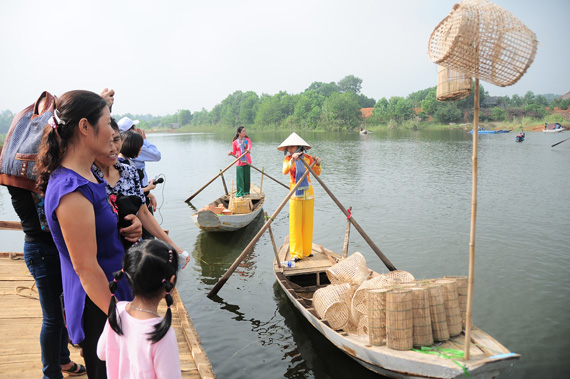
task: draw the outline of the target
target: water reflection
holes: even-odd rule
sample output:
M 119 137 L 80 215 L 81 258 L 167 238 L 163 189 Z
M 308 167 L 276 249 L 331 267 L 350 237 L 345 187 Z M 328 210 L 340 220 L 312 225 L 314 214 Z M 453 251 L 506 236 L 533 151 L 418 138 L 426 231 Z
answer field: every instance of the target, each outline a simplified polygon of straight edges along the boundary
M 233 232 L 208 232 L 202 231 L 198 234 L 192 255 L 201 270 L 201 281 L 205 284 L 211 285 L 216 283 L 225 273 L 261 228 L 264 223 L 264 218 L 261 212 L 248 226 Z M 255 248 L 246 256 L 235 271 L 233 275 L 238 275 L 244 277 L 250 277 L 255 274 L 256 264 L 257 266 Z

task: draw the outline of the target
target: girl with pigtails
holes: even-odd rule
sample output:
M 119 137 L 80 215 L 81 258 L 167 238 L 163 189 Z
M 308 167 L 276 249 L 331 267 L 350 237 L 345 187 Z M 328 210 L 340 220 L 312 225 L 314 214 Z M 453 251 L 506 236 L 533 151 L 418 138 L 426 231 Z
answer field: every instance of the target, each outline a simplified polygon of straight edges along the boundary
M 108 378 L 181 378 L 181 374 L 178 347 L 174 330 L 171 326 L 172 315 L 170 308 L 173 302 L 170 294 L 176 283 L 179 256 L 171 245 L 159 240 L 145 240 L 134 245 L 125 253 L 122 269 L 114 273 L 114 278 L 109 284 L 111 296 L 108 312 L 108 320 L 98 342 L 97 353 L 100 359 L 106 362 Z M 126 277 L 134 295 L 133 301 L 116 301 L 114 295 L 118 285 L 123 277 Z M 163 297 L 166 301 L 167 309 L 165 316 L 161 317 L 158 312 L 158 306 Z

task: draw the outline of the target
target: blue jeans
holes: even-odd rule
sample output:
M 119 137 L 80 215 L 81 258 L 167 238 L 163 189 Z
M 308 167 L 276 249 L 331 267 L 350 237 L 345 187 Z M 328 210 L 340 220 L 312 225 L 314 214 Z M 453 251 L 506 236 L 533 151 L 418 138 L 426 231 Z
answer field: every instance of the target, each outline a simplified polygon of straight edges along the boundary
M 60 297 L 62 293 L 62 282 L 59 255 L 56 247 L 48 244 L 24 242 L 24 256 L 26 264 L 35 281 L 43 314 L 43 321 L 40 336 L 41 356 L 43 367 L 44 378 L 62 378 L 61 366 L 70 362 L 70 353 L 68 347 L 68 335 L 62 313 Z

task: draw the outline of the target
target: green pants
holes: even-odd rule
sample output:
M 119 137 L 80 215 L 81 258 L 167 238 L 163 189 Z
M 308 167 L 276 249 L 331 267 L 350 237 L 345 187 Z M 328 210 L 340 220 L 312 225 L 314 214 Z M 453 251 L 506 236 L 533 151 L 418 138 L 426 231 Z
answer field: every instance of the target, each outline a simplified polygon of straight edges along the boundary
M 236 166 L 236 174 L 237 188 L 236 197 L 242 197 L 250 193 L 250 165 L 245 165 L 243 166 Z

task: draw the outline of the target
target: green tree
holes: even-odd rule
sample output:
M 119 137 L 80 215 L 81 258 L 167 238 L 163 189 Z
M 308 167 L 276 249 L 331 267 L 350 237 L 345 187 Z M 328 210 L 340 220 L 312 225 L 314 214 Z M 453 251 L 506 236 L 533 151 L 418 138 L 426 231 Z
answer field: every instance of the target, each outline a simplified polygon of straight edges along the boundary
M 321 95 L 325 97 L 329 97 L 332 93 L 337 93 L 339 92 L 339 88 L 337 84 L 333 82 L 329 83 L 317 82 L 313 82 L 305 91 L 305 92 L 310 91 L 314 91 Z
M 350 130 L 360 125 L 362 119 L 359 105 L 355 94 L 349 92 L 347 93 L 335 93 L 325 100 L 321 113 L 321 119 L 326 126 L 335 130 Z
M 362 79 L 358 78 L 353 75 L 348 75 L 342 79 L 338 82 L 339 92 L 343 93 L 347 93 L 349 92 L 357 95 L 361 92 Z
M 189 125 L 192 119 L 192 115 L 190 111 L 188 110 L 184 110 L 184 109 L 178 111 L 178 123 L 181 125 Z

